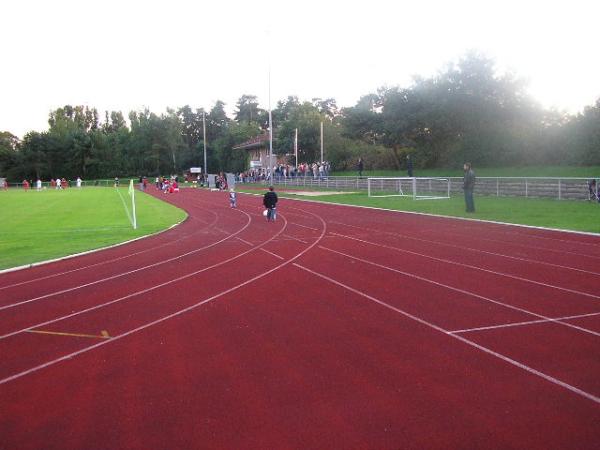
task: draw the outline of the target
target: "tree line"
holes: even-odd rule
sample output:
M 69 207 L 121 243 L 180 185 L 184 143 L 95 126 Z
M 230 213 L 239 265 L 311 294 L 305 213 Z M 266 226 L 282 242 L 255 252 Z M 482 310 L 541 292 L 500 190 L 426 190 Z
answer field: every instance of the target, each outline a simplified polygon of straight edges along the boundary
M 429 78 L 415 78 L 410 87 L 383 87 L 364 96 L 352 107 L 339 108 L 334 98 L 303 101 L 292 95 L 278 102 L 272 113 L 275 153 L 288 156 L 291 164 L 296 129 L 298 129 L 299 162 L 311 162 L 320 160 L 320 123 L 324 124 L 325 157 L 335 170 L 353 170 L 360 156 L 368 169 L 403 169 L 410 154 L 416 168 L 459 167 L 465 160 L 480 166 L 500 166 L 540 164 L 600 165 L 600 99 L 580 113 L 573 115 L 543 108 L 528 95 L 523 81 L 510 74 L 498 75 L 493 60 L 473 52 Z M 260 108 L 256 95 L 242 95 L 237 102 L 233 117 L 227 116 L 224 102 L 218 100 L 210 110 L 193 109 L 188 105 L 157 114 L 146 109 L 128 112 L 127 121 L 121 111 L 105 112 L 102 118 L 96 108 L 67 105 L 50 112 L 47 131 L 30 131 L 21 140 L 8 131 L 0 132 L 0 175 L 10 179 L 63 177 L 106 178 L 122 175 L 150 175 L 180 173 L 190 167 L 203 165 L 203 116 L 206 122 L 208 171 L 245 171 L 248 165 L 248 154 L 242 150 L 233 150 L 234 146 L 268 130 L 268 111 Z

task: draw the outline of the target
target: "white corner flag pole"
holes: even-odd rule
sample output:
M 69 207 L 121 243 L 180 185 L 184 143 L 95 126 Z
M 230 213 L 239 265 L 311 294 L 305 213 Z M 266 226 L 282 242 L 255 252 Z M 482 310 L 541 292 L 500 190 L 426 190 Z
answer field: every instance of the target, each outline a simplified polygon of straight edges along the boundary
M 131 198 L 132 204 L 133 229 L 137 229 L 136 209 L 135 206 L 135 192 L 133 178 L 132 180 L 131 178 L 128 192 Z

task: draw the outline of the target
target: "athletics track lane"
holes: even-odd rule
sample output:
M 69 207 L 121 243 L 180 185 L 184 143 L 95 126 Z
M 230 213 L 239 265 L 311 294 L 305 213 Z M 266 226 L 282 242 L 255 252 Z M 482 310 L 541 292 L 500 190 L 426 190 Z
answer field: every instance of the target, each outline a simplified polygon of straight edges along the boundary
M 0 387 L 2 399 L 12 398 L 11 411 L 31 412 L 33 424 L 40 423 L 39 432 L 26 436 L 29 443 L 65 442 L 64 448 L 78 448 L 78 443 L 125 448 L 146 448 L 169 444 L 179 447 L 359 448 L 437 448 L 462 447 L 465 443 L 492 448 L 558 448 L 571 445 L 582 449 L 599 437 L 593 425 L 598 419 L 597 406 L 534 376 L 427 328 L 314 276 L 286 267 L 273 279 L 262 279 L 205 307 L 157 325 L 152 333 L 143 331 L 63 363 L 80 369 L 64 371 L 62 363 L 10 383 L 9 391 Z M 345 256 L 323 266 L 335 279 L 351 270 L 350 283 L 369 275 L 393 293 L 404 286 L 379 272 L 355 267 L 344 271 Z M 18 390 L 29 385 L 49 380 L 69 380 L 61 389 L 73 388 L 67 395 Z M 325 216 L 328 210 L 337 220 L 353 218 L 333 208 L 309 207 L 302 203 L 301 208 Z M 273 241 L 266 250 L 281 253 L 294 239 Z M 67 424 L 70 418 L 79 425 L 67 436 L 51 424 Z M 321 264 L 325 256 L 312 250 L 302 263 Z M 54 399 L 57 411 L 32 409 L 34 403 L 51 404 Z M 314 239 L 306 222 L 297 227 L 309 233 L 299 238 L 306 243 Z M 413 262 L 387 256 L 385 262 L 398 261 L 406 268 Z M 19 438 L 18 418 L 11 429 L 15 440 Z M 469 312 L 462 314 L 477 321 L 482 312 Z M 340 241 L 339 237 L 325 238 L 323 246 Z M 282 212 L 299 203 L 283 201 Z M 205 373 L 206 390 L 195 375 Z M 445 310 L 459 316 L 455 305 Z M 97 411 L 110 411 L 114 413 L 98 416 Z M 206 317 L 213 311 L 220 312 L 216 317 Z M 398 213 L 387 219 L 397 222 Z M 374 227 L 381 216 L 368 225 Z

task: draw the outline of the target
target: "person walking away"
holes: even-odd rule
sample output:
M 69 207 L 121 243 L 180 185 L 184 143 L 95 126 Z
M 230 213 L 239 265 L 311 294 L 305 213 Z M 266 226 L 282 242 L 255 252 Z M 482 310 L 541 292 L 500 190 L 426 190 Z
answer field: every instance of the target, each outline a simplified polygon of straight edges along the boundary
M 79 176 L 76 180 L 76 186 L 79 190 L 81 188 L 82 184 L 82 180 Z
M 237 208 L 237 197 L 236 193 L 233 188 L 231 188 L 229 194 L 229 199 L 230 207 L 233 208 Z
M 362 178 L 362 174 L 364 167 L 364 163 L 362 159 L 363 158 L 359 158 L 357 165 L 358 172 L 359 178 Z
M 464 169 L 464 174 L 463 185 L 466 207 L 466 211 L 471 213 L 475 212 L 473 193 L 475 182 L 475 174 L 472 168 L 470 163 L 465 163 L 463 167 Z
M 268 192 L 264 194 L 263 200 L 263 204 L 267 210 L 267 222 L 274 222 L 276 218 L 276 205 L 278 201 L 277 195 L 274 191 L 273 186 L 270 186 Z
M 36 189 L 37 191 L 41 191 L 42 189 L 42 183 L 41 179 L 38 178 L 36 182 Z

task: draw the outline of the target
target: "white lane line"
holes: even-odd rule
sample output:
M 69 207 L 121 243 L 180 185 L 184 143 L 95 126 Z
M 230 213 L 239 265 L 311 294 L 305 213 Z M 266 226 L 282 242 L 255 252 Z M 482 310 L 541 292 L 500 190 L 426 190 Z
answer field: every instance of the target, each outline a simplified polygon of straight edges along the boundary
M 267 250 L 264 248 L 260 248 L 261 251 L 266 253 L 277 258 L 281 260 L 284 260 L 284 258 L 272 252 Z M 241 238 L 237 237 L 236 239 L 237 239 L 243 243 L 251 247 L 254 247 L 254 244 L 245 240 Z
M 248 221 L 241 229 L 234 233 L 229 235 L 224 238 L 206 246 L 198 248 L 180 255 L 132 270 L 98 280 L 62 290 L 47 294 L 37 297 L 15 303 L 7 305 L 0 306 L 0 311 L 37 301 L 76 290 L 108 281 L 145 270 L 150 268 L 159 266 L 199 252 L 215 246 L 225 241 L 234 237 L 242 232 L 251 224 L 251 217 L 245 213 L 248 217 Z
M 195 235 L 204 233 L 206 229 L 214 225 L 218 219 L 218 215 L 212 211 L 208 211 L 216 216 L 213 222 L 209 224 L 196 218 L 191 218 L 191 220 L 197 220 L 206 224 L 208 224 L 199 230 L 172 241 L 155 246 L 148 249 L 132 253 L 119 257 L 93 264 L 41 277 L 35 278 L 5 286 L 0 286 L 0 290 L 21 286 L 27 284 L 60 276 L 108 264 L 112 264 L 117 261 L 140 255 L 178 242 L 191 237 Z
M 551 323 L 559 321 L 590 317 L 600 315 L 600 311 L 595 313 L 581 314 L 578 315 L 566 316 L 556 318 L 552 318 L 549 320 L 544 319 L 520 322 L 516 322 L 497 325 L 473 328 L 458 330 L 449 331 L 449 333 L 465 333 L 470 332 L 490 330 L 523 326 L 534 324 Z
M 506 362 L 525 371 L 590 400 L 600 405 L 600 398 L 592 394 L 533 368 L 488 348 L 457 334 L 452 334 L 446 330 L 436 325 L 391 305 L 368 294 L 353 288 L 327 276 L 296 263 L 292 265 L 305 271 L 367 299 L 388 309 L 398 313 L 410 319 L 459 341 Z
M 145 324 L 134 329 L 112 337 L 96 344 L 79 350 L 23 371 L 0 380 L 0 385 L 13 381 L 27 375 L 51 366 L 63 361 L 69 360 L 77 356 L 107 344 L 111 344 L 123 338 L 173 318 L 181 315 L 219 298 L 268 275 L 293 262 L 317 245 L 319 240 L 304 249 L 294 257 L 265 272 L 235 286 L 197 303 L 156 320 Z M 322 222 L 323 228 L 320 238 L 325 235 L 327 226 L 324 220 L 320 216 L 310 213 L 316 217 Z
M 108 306 L 149 292 L 196 275 L 228 263 L 245 255 L 265 245 L 284 231 L 287 225 L 286 217 L 283 217 L 284 225 L 280 230 L 269 239 L 260 245 L 254 247 L 249 250 L 228 259 L 204 268 L 150 287 L 104 303 L 100 304 L 63 316 L 23 328 L 0 336 L 0 340 L 8 338 L 31 330 L 37 328 L 51 324 Z
M 450 290 L 507 308 L 548 321 L 554 322 L 564 326 L 597 336 L 600 336 L 600 333 L 566 322 L 555 319 L 512 305 L 487 297 L 462 289 L 458 288 L 423 277 L 407 272 L 403 271 L 371 261 L 322 246 L 319 246 L 319 248 L 345 257 L 349 259 L 353 259 L 361 262 L 367 264 L 393 272 Z
M 533 280 L 506 273 L 483 268 L 442 258 L 432 256 L 399 248 L 393 246 L 380 244 L 373 242 L 337 233 L 330 233 L 332 234 L 352 240 L 387 249 L 403 253 L 414 255 L 444 263 L 468 268 L 500 276 L 509 278 L 558 290 L 595 299 L 600 299 L 600 296 L 588 293 L 554 285 Z
M 295 240 L 302 243 L 307 244 L 308 244 L 308 242 L 299 238 L 286 234 L 282 235 L 285 237 L 291 238 L 289 239 Z
M 470 247 L 457 245 L 439 241 L 416 237 L 399 233 L 384 231 L 378 231 L 378 232 L 396 237 L 422 242 L 429 243 L 441 246 L 480 253 L 524 262 L 537 264 L 585 273 L 596 276 L 600 276 L 600 272 L 591 271 L 573 267 L 528 258 L 518 257 L 501 253 L 493 252 Z M 347 226 L 358 228 L 368 231 L 367 229 L 351 225 L 346 225 Z M 330 223 L 345 225 L 338 222 L 334 222 L 330 221 Z M 506 244 L 513 245 L 513 243 L 504 243 Z

